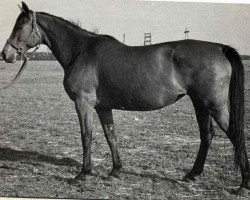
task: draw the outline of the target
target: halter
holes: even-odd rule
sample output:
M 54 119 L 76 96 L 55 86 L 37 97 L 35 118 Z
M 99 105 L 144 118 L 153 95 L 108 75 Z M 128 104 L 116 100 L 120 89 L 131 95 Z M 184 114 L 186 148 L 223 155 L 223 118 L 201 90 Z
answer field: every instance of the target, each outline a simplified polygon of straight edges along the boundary
M 19 47 L 15 44 L 9 39 L 7 41 L 11 46 L 17 50 L 17 51 L 21 56 L 22 58 L 22 51 L 23 47 L 31 35 L 33 33 L 37 34 L 41 40 L 41 35 L 37 27 L 36 18 L 36 12 L 33 12 L 32 29 L 31 33 L 28 36 L 22 43 L 23 44 Z M 22 73 L 27 64 L 28 60 L 25 53 L 23 54 L 24 60 L 24 62 L 23 62 L 21 67 L 14 79 L 6 86 L 0 89 L 1 90 L 5 89 L 13 84 Z M 37 47 L 31 52 L 30 56 L 40 47 L 41 43 L 35 46 Z
M 23 47 L 26 43 L 28 39 L 29 39 L 32 34 L 33 33 L 37 34 L 39 37 L 39 39 L 41 39 L 41 35 L 38 29 L 36 21 L 36 12 L 33 12 L 32 28 L 32 30 L 26 39 L 22 42 L 20 47 L 19 47 L 10 40 L 10 37 L 7 41 L 7 43 L 8 43 L 15 49 L 16 49 L 19 54 L 21 54 L 23 49 Z M 40 42 L 36 47 L 34 51 L 31 53 L 34 53 L 40 46 Z

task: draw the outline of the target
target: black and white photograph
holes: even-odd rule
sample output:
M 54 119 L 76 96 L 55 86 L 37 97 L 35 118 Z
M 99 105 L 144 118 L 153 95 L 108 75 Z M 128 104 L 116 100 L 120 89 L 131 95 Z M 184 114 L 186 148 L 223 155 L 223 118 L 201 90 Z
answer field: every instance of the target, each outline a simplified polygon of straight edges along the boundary
M 0 199 L 12 198 L 67 199 L 142 199 L 201 200 L 208 199 L 233 200 L 250 198 L 250 168 L 249 164 L 250 142 L 250 1 L 199 1 L 115 0 L 0 0 L 0 138 Z

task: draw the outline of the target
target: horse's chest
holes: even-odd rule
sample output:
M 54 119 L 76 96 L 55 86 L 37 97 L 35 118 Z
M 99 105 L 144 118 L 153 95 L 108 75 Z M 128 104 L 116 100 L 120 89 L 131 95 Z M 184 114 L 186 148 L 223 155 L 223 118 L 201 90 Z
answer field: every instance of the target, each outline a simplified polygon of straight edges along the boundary
M 64 80 L 63 82 L 65 90 L 69 97 L 73 100 L 79 95 L 83 94 L 84 93 L 88 94 L 89 93 L 93 94 L 95 92 L 97 83 L 96 75 L 92 73 L 85 73 L 77 72 L 79 73 L 75 73 L 65 74 Z
M 70 98 L 70 99 L 74 100 L 75 98 L 77 89 L 75 83 L 71 81 L 68 77 L 65 76 L 64 79 L 63 84 L 66 92 Z

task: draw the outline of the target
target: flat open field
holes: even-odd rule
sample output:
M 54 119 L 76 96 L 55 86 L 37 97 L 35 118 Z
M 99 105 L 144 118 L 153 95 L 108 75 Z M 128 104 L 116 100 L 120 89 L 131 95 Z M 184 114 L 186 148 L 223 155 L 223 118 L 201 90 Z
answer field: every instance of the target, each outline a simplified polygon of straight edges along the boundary
M 198 151 L 200 141 L 197 124 L 193 108 L 188 97 L 185 97 L 173 105 L 157 111 L 149 112 L 136 112 L 114 111 L 114 116 L 120 152 L 123 164 L 123 171 L 119 180 L 110 181 L 105 179 L 112 167 L 110 152 L 96 114 L 94 118 L 92 154 L 94 176 L 89 176 L 85 183 L 75 185 L 68 182 L 80 171 L 82 160 L 82 151 L 79 125 L 73 102 L 68 97 L 64 90 L 62 82 L 63 78 L 63 71 L 57 62 L 39 62 L 31 61 L 28 65 L 26 70 L 15 85 L 6 90 L 0 91 L 0 196 L 23 197 L 77 198 L 141 199 L 242 199 L 231 194 L 230 190 L 240 184 L 240 173 L 234 170 L 232 145 L 222 132 L 216 127 L 216 134 L 208 155 L 204 172 L 194 183 L 184 183 L 179 181 L 192 166 Z M 247 137 L 248 152 L 250 153 L 250 62 L 245 61 L 246 71 L 246 120 L 245 130 Z M 0 62 L 0 88 L 12 79 L 20 66 L 20 62 L 14 65 Z

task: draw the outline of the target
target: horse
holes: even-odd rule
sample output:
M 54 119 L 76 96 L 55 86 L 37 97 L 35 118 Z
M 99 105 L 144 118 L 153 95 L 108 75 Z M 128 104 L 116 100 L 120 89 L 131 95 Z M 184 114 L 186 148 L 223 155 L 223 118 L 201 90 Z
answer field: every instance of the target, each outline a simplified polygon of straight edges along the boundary
M 14 63 L 18 54 L 24 54 L 30 49 L 41 44 L 47 45 L 60 63 L 64 71 L 64 78 L 63 83 L 65 90 L 69 97 L 74 102 L 80 125 L 83 151 L 83 162 L 81 171 L 74 180 L 85 180 L 87 175 L 91 175 L 92 164 L 91 159 L 92 125 L 94 111 L 96 111 L 101 123 L 112 156 L 113 166 L 109 176 L 119 178 L 122 166 L 118 150 L 112 110 L 145 111 L 157 110 L 174 103 L 184 96 L 188 94 L 193 104 L 200 132 L 200 145 L 196 159 L 192 168 L 184 177 L 182 181 L 194 181 L 203 171 L 205 161 L 214 133 L 212 118 L 226 134 L 234 147 L 235 165 L 240 168 L 242 180 L 241 184 L 237 191 L 238 194 L 248 194 L 250 187 L 250 178 L 249 163 L 246 150 L 244 130 L 244 68 L 238 52 L 233 48 L 227 45 L 205 41 L 191 40 L 174 41 L 145 46 L 128 46 L 120 42 L 111 36 L 92 33 L 65 19 L 42 12 L 35 12 L 29 9 L 26 4 L 22 1 L 21 13 L 17 19 L 12 32 L 2 51 L 2 58 L 9 63 Z

